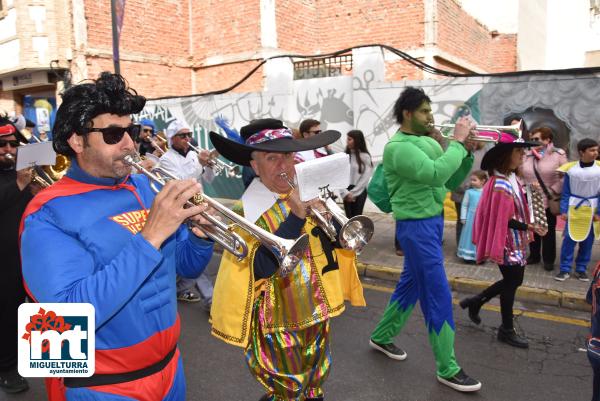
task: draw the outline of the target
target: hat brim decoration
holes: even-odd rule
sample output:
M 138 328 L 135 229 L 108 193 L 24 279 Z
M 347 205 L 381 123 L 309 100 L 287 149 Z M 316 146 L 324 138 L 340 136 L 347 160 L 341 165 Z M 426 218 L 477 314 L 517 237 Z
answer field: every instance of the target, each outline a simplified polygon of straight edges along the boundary
M 507 152 L 511 151 L 515 148 L 524 148 L 535 147 L 543 145 L 542 143 L 538 142 L 528 142 L 521 140 L 515 140 L 512 142 L 501 142 L 497 144 L 485 153 L 481 161 L 481 165 L 480 166 L 481 170 L 489 171 L 498 167 L 498 163 L 503 155 Z
M 7 125 L 0 126 L 0 138 L 7 136 L 9 136 L 14 135 L 17 139 L 19 141 L 26 144 L 28 141 L 26 137 L 12 124 L 5 124 Z
M 270 128 L 264 129 L 246 139 L 246 143 L 240 143 L 222 136 L 215 132 L 210 132 L 210 140 L 217 151 L 225 158 L 237 164 L 250 167 L 251 153 L 256 151 L 282 153 L 303 151 L 308 150 L 317 149 L 335 142 L 341 137 L 341 133 L 334 130 L 327 130 L 309 138 L 294 139 L 290 132 L 286 127 L 281 128 Z

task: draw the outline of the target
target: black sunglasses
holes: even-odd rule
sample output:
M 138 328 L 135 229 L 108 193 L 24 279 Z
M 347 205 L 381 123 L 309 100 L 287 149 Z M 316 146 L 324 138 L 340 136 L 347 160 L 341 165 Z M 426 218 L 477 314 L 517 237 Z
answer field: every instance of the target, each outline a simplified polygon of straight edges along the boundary
M 119 143 L 123 138 L 126 132 L 127 132 L 133 141 L 137 141 L 142 127 L 138 124 L 133 124 L 127 127 L 111 126 L 104 128 L 91 128 L 87 129 L 85 133 L 94 132 L 98 132 L 102 133 L 103 140 L 106 144 L 111 145 Z
M 192 138 L 193 134 L 194 133 L 191 132 L 187 133 L 183 133 L 174 135 L 181 138 L 189 137 L 187 138 Z
M 20 142 L 17 140 L 8 140 L 0 139 L 0 148 L 7 146 L 5 145 L 9 145 L 14 148 L 15 148 L 20 146 Z

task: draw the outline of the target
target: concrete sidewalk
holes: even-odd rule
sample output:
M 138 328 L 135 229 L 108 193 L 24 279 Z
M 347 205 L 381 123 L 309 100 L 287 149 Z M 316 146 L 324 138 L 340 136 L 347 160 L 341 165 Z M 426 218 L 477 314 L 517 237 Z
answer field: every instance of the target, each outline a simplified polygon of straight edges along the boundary
M 541 264 L 526 267 L 524 281 L 517 293 L 517 300 L 526 301 L 580 310 L 589 310 L 589 306 L 585 301 L 585 296 L 589 286 L 589 282 L 582 282 L 572 277 L 564 282 L 553 280 L 558 271 L 558 261 L 562 239 L 560 231 L 557 235 L 557 258 L 554 271 L 550 272 L 545 271 Z M 375 232 L 370 242 L 358 257 L 359 265 L 359 272 L 362 276 L 397 281 L 402 270 L 404 258 L 396 255 L 394 246 L 395 222 L 392 216 L 380 213 L 370 213 L 365 214 L 372 219 L 375 225 Z M 446 222 L 444 232 L 444 249 L 446 273 L 453 290 L 464 292 L 476 293 L 501 278 L 497 265 L 489 263 L 478 265 L 462 263 L 456 255 L 455 224 L 451 222 Z M 588 267 L 588 275 L 600 259 L 600 248 L 597 241 L 593 249 L 592 259 Z

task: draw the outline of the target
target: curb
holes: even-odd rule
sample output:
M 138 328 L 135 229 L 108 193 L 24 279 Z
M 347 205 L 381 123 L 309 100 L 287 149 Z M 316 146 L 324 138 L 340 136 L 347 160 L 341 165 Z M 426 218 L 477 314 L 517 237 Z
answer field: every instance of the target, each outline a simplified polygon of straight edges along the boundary
M 585 296 L 570 292 L 522 286 L 518 288 L 515 299 L 521 301 L 560 307 L 567 309 L 590 312 L 592 307 L 586 302 Z M 401 271 L 397 268 L 357 262 L 357 269 L 360 277 L 375 278 L 385 280 L 398 282 Z M 448 281 L 452 289 L 456 291 L 468 293 L 478 293 L 489 286 L 491 282 L 462 277 L 449 277 Z

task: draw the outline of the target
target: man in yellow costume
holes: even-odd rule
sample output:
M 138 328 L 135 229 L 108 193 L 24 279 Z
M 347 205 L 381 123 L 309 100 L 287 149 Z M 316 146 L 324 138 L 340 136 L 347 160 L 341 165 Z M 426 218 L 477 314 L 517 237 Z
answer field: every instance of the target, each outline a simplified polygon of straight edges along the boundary
M 335 131 L 326 131 L 307 139 L 294 139 L 291 132 L 280 120 L 263 119 L 254 121 L 241 129 L 241 136 L 230 140 L 211 131 L 210 138 L 217 151 L 226 158 L 238 164 L 252 167 L 257 176 L 248 187 L 234 210 L 264 229 L 282 238 L 295 239 L 306 233 L 309 238 L 309 246 L 297 266 L 287 275 L 282 275 L 276 258 L 270 250 L 252 237 L 244 235 L 248 245 L 249 255 L 241 261 L 228 252 L 224 252 L 216 281 L 211 312 L 213 335 L 231 344 L 245 348 L 246 360 L 252 374 L 267 390 L 261 401 L 303 400 L 312 401 L 324 400 L 322 386 L 328 375 L 331 362 L 329 343 L 329 319 L 343 313 L 345 298 L 355 305 L 365 306 L 361 285 L 356 272 L 355 256 L 353 252 L 340 250 L 337 240 L 334 244 L 307 213 L 307 207 L 323 208 L 319 201 L 301 202 L 297 190 L 291 190 L 287 180 L 295 177 L 294 152 L 320 148 L 336 141 L 341 135 Z
M 563 236 L 560 260 L 560 271 L 554 279 L 558 281 L 564 281 L 569 278 L 574 257 L 575 245 L 579 243 L 579 249 L 575 263 L 575 277 L 582 281 L 589 281 L 586 271 L 590 260 L 594 237 L 598 235 L 598 222 L 600 218 L 600 210 L 598 206 L 600 195 L 600 162 L 596 161 L 598 154 L 598 141 L 588 138 L 584 138 L 578 142 L 577 147 L 580 160 L 563 165 L 558 170 L 564 172 L 565 176 L 560 206 L 561 218 L 567 221 Z

